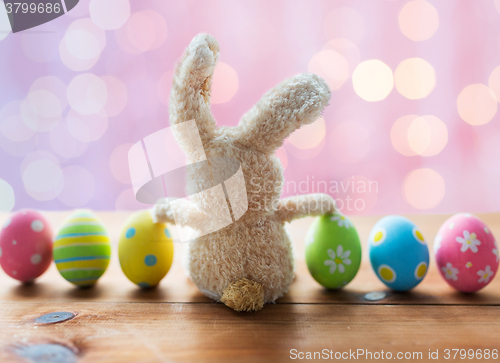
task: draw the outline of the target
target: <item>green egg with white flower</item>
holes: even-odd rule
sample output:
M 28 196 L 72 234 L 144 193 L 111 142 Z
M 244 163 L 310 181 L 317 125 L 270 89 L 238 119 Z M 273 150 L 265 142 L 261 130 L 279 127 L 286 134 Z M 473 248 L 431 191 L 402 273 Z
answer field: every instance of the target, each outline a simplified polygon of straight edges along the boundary
M 338 289 L 348 284 L 356 275 L 359 270 L 361 264 L 362 250 L 360 240 L 357 232 L 354 226 L 348 217 L 337 212 L 318 217 L 309 228 L 306 239 L 306 261 L 309 271 L 314 279 L 320 284 L 326 288 L 331 289 Z

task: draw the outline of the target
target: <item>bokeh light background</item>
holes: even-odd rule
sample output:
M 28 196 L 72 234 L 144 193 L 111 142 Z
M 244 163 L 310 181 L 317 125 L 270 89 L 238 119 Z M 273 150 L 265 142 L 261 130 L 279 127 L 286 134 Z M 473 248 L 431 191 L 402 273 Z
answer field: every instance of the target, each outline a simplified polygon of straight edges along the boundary
M 82 0 L 70 13 L 35 29 L 15 34 L 0 31 L 0 211 L 23 209 L 59 210 L 86 207 L 98 210 L 142 209 L 150 207 L 134 200 L 126 156 L 132 144 L 168 125 L 168 97 L 174 65 L 194 35 L 200 32 L 212 33 L 220 42 L 221 54 L 213 82 L 212 109 L 219 125 L 233 125 L 270 88 L 293 74 L 309 71 L 325 77 L 334 95 L 321 120 L 294 133 L 277 153 L 283 163 L 287 182 L 306 182 L 310 193 L 316 182 L 345 182 L 376 181 L 379 189 L 374 193 L 348 190 L 331 193 L 335 197 L 352 194 L 365 199 L 366 208 L 359 213 L 384 214 L 394 213 L 481 212 L 500 211 L 500 117 L 497 106 L 500 99 L 500 0 L 412 0 L 242 1 Z M 5 30 L 7 19 L 0 15 L 0 30 Z M 289 184 L 283 195 L 295 194 Z

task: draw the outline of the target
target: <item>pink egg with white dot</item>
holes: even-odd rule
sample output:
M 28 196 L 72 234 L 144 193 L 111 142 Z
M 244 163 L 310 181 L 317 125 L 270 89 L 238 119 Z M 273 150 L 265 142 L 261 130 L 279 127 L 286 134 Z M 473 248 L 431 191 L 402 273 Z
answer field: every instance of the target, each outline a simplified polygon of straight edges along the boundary
M 483 288 L 491 282 L 496 274 L 499 264 L 499 253 L 497 244 L 491 230 L 476 216 L 469 214 L 456 214 L 447 220 L 441 227 L 436 236 L 434 244 L 434 252 L 440 274 L 449 285 L 462 292 L 474 292 Z
M 30 210 L 22 210 L 12 215 L 6 220 L 0 233 L 0 264 L 4 271 L 11 277 L 23 282 L 30 282 L 44 273 L 50 265 L 52 260 L 53 232 L 48 222 L 40 213 Z

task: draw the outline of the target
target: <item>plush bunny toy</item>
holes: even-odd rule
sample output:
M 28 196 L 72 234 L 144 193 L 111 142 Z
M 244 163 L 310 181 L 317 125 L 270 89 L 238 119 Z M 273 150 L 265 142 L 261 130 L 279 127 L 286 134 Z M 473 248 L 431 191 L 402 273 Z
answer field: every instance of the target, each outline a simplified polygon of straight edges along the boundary
M 219 45 L 214 38 L 206 34 L 200 34 L 193 39 L 176 69 L 170 99 L 170 123 L 175 126 L 188 121 L 195 120 L 207 158 L 223 158 L 237 160 L 241 166 L 249 209 L 236 221 L 219 230 L 200 236 L 189 243 L 186 263 L 189 276 L 204 294 L 238 311 L 254 311 L 262 309 L 264 304 L 273 302 L 287 292 L 294 277 L 294 265 L 291 243 L 283 225 L 296 218 L 335 212 L 334 200 L 326 194 L 313 194 L 280 199 L 283 182 L 283 170 L 279 160 L 274 153 L 293 131 L 316 120 L 329 102 L 330 91 L 324 80 L 313 74 L 300 74 L 285 81 L 264 95 L 254 107 L 246 113 L 237 127 L 218 127 L 210 111 L 210 90 L 213 72 L 219 55 Z M 153 220 L 189 226 L 196 231 L 217 217 L 202 195 L 189 201 L 184 199 L 181 203 L 158 203 L 153 210 Z M 175 136 L 191 164 L 200 161 L 198 154 L 190 149 L 188 139 L 193 136 L 179 132 Z M 195 184 L 208 176 L 194 173 L 190 176 Z

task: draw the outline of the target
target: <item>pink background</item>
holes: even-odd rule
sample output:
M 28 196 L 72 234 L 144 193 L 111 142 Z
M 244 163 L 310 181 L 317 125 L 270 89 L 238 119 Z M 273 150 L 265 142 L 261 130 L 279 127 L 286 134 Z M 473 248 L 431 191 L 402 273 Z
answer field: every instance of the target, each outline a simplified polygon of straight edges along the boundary
M 0 33 L 0 211 L 27 208 L 58 210 L 86 207 L 101 210 L 148 208 L 134 200 L 128 173 L 127 150 L 133 143 L 168 125 L 167 97 L 172 69 L 193 36 L 200 32 L 209 32 L 219 40 L 221 50 L 220 63 L 215 74 L 212 110 L 220 125 L 234 125 L 265 91 L 286 78 L 308 70 L 323 74 L 334 88 L 330 106 L 324 111 L 324 120 L 298 133 L 279 150 L 287 181 L 308 181 L 307 191 L 317 191 L 317 181 L 342 183 L 348 191 L 330 194 L 342 199 L 360 200 L 357 210 L 344 210 L 349 214 L 373 214 L 500 211 L 500 126 L 496 100 L 500 96 L 500 1 L 468 0 L 413 1 L 401 0 L 346 1 L 131 1 L 123 0 L 83 0 L 65 16 L 32 30 L 14 34 Z M 373 182 L 371 192 L 352 193 L 348 181 Z M 425 66 L 421 74 L 399 64 L 409 58 L 419 58 L 416 62 Z M 365 64 L 378 66 L 369 71 L 359 63 L 377 59 Z M 294 195 L 291 183 L 283 194 Z M 371 102 L 366 100 L 374 97 L 383 99 Z

